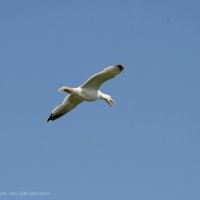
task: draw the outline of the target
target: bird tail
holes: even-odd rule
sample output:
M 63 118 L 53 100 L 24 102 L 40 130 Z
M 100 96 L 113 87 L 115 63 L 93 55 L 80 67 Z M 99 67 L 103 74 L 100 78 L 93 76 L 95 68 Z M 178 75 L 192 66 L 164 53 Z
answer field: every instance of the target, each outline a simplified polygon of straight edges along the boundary
M 66 92 L 70 94 L 73 92 L 73 88 L 68 87 L 64 86 L 61 87 L 57 90 L 60 92 Z

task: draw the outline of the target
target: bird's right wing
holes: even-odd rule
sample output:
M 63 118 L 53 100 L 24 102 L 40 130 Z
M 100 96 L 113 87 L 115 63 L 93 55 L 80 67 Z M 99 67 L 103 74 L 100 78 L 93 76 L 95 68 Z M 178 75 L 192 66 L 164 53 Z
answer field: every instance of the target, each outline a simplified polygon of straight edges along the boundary
M 93 89 L 98 90 L 103 83 L 108 80 L 113 78 L 118 74 L 122 72 L 124 68 L 122 65 L 114 65 L 116 66 L 111 66 L 106 68 L 102 71 L 96 74 L 91 77 L 84 83 L 79 87 L 84 88 L 89 88 Z
M 64 100 L 62 104 L 57 106 L 58 107 L 55 107 L 51 113 L 52 114 L 48 117 L 47 122 L 52 121 L 53 121 L 59 118 L 70 111 L 83 101 L 78 95 L 74 94 L 71 94 L 67 96 Z

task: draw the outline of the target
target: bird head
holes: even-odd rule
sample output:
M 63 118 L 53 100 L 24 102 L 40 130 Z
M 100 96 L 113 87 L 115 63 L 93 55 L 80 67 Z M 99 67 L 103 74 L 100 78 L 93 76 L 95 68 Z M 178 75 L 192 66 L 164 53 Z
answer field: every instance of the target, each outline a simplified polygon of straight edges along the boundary
M 115 102 L 110 95 L 106 95 L 104 99 L 109 105 L 110 107 L 114 106 L 112 105 L 115 104 Z

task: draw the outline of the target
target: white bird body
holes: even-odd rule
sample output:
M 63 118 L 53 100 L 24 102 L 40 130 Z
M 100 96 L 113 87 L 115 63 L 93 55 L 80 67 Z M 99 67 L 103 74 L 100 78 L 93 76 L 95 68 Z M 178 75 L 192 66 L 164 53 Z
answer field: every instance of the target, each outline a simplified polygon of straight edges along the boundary
M 121 65 L 114 65 L 116 66 L 111 66 L 106 68 L 102 71 L 94 75 L 88 79 L 85 83 L 80 86 L 76 88 L 72 88 L 64 86 L 60 87 L 59 90 L 61 92 L 66 92 L 70 94 L 63 100 L 62 104 L 54 108 L 51 114 L 48 118 L 47 121 L 52 121 L 62 116 L 73 109 L 74 108 L 79 104 L 84 101 L 95 101 L 99 99 L 103 99 L 104 100 L 111 106 L 113 105 L 114 101 L 111 97 L 110 95 L 105 94 L 99 90 L 100 86 L 106 81 L 110 79 L 115 77 L 115 76 L 123 71 L 124 67 Z
M 94 101 L 98 99 L 99 97 L 99 92 L 98 90 L 83 88 L 79 88 L 81 90 L 78 92 L 78 96 L 79 94 L 81 98 L 82 97 L 85 101 Z

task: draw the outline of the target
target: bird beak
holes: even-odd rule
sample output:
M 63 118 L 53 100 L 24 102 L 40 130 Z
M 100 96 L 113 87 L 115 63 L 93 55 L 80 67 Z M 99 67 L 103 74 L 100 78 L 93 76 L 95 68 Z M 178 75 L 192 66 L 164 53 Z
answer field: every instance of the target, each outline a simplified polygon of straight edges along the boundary
M 110 106 L 110 107 L 114 106 L 112 105 L 115 104 L 115 101 L 112 99 L 108 99 L 107 102 Z

